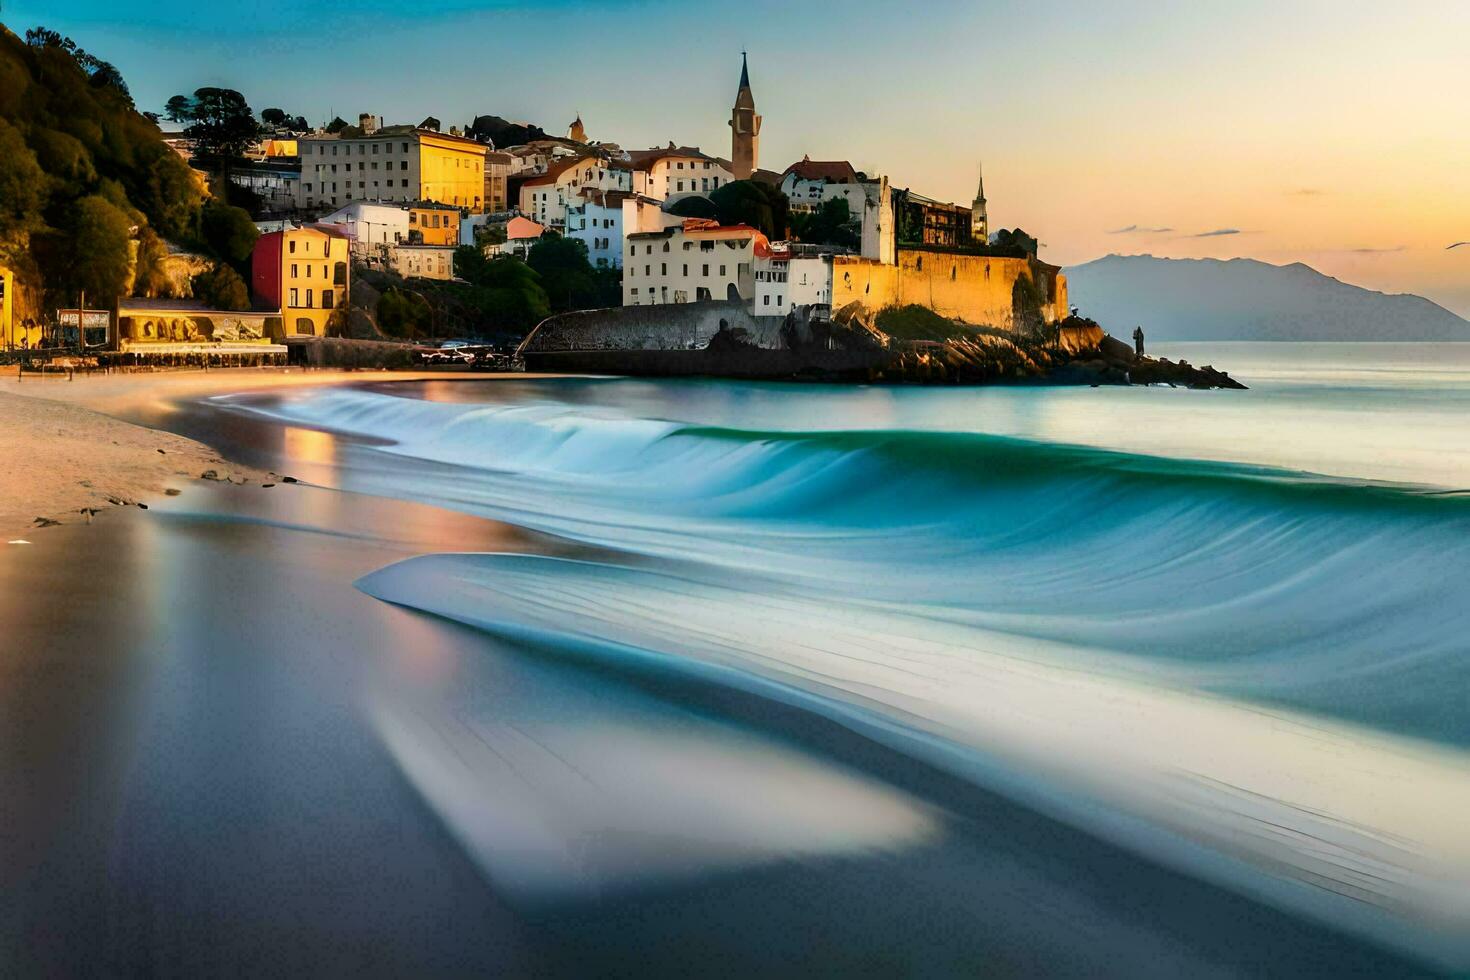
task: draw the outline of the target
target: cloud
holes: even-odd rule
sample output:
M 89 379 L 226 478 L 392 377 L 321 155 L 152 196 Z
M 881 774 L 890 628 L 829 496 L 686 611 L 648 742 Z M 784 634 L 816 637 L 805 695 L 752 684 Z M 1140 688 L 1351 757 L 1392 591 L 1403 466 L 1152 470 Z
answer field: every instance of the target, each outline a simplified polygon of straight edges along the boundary
M 1242 234 L 1246 233 L 1239 229 L 1233 228 L 1223 228 L 1189 235 L 1184 237 L 1195 238 L 1202 238 L 1226 236 Z
M 1329 192 L 1318 188 L 1304 187 L 1285 192 L 1290 196 L 1305 197 L 1310 197 L 1323 196 Z
M 1401 245 L 1392 247 L 1366 247 L 1347 249 L 1346 251 L 1353 254 L 1384 254 L 1402 252 L 1406 250 L 1406 246 Z
M 1109 230 L 1105 233 L 1116 235 L 1119 234 L 1156 234 L 1172 232 L 1174 229 L 1170 227 L 1154 227 L 1140 226 L 1135 224 L 1121 228 Z

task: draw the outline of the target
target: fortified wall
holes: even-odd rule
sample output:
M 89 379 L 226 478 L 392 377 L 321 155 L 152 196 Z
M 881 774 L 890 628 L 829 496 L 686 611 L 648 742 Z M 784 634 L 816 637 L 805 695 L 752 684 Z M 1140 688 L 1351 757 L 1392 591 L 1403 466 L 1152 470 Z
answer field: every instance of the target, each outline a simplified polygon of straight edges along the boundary
M 719 302 L 620 307 L 567 313 L 547 318 L 529 334 L 519 349 L 520 354 L 565 351 L 636 350 L 697 350 L 705 348 L 721 329 L 744 329 L 748 343 L 761 348 L 776 349 L 781 347 L 782 317 L 754 317 L 747 311 L 742 303 Z
M 942 316 L 971 324 L 1011 329 L 1015 324 L 1014 289 L 1018 278 L 1036 279 L 1045 299 L 1042 309 L 1046 321 L 1062 320 L 1069 314 L 1065 276 L 1059 268 L 1030 259 L 975 255 L 951 252 L 899 248 L 895 265 L 884 265 L 869 259 L 853 256 L 834 256 L 833 263 L 832 309 L 840 309 L 852 302 L 861 302 L 870 310 L 913 304 L 928 307 Z

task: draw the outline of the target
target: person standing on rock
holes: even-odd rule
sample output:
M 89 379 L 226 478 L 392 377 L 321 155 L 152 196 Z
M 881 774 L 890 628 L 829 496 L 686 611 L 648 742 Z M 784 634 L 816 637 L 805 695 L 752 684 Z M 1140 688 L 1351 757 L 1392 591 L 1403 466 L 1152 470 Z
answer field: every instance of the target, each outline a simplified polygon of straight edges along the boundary
M 1136 356 L 1141 357 L 1145 356 L 1144 333 L 1140 325 L 1135 328 L 1132 335 L 1135 343 Z

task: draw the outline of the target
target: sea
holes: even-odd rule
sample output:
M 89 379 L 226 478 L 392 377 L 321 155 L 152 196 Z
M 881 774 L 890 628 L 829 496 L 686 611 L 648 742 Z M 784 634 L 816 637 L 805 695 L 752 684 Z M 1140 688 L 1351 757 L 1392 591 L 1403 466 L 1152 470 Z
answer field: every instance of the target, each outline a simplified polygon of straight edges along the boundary
M 295 970 L 342 964 L 291 948 L 293 935 L 365 969 L 582 975 L 1304 975 L 1465 973 L 1470 954 L 1470 344 L 1177 344 L 1149 352 L 1228 370 L 1248 391 L 1142 387 L 890 387 L 582 377 L 365 383 L 205 399 L 151 419 L 295 479 L 241 502 L 228 488 L 166 500 L 129 530 L 147 584 L 134 587 L 132 699 L 150 708 L 96 726 L 113 744 L 94 764 L 119 782 L 136 839 L 103 847 L 121 889 L 94 912 L 113 966 L 257 964 L 263 942 Z M 234 734 L 206 754 L 184 732 L 207 717 Z M 241 636 L 225 609 L 260 620 Z M 202 879 L 168 864 L 203 861 Z

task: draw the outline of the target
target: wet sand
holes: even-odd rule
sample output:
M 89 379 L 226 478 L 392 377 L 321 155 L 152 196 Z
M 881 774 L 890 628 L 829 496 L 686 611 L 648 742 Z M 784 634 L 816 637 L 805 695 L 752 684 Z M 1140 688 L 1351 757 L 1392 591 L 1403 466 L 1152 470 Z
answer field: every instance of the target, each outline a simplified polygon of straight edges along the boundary
M 520 975 L 978 974 L 1410 975 L 1421 968 L 1327 929 L 1164 869 L 872 743 L 831 722 L 736 691 L 646 673 L 601 671 L 369 598 L 351 583 L 388 563 L 430 551 L 523 551 L 580 556 L 587 550 L 465 514 L 340 490 L 355 469 L 392 464 L 327 433 L 225 417 L 211 408 L 135 406 L 140 421 L 170 425 L 251 466 L 298 474 L 306 482 L 269 489 L 208 483 L 86 527 L 49 527 L 31 547 L 0 549 L 0 874 L 0 973 L 60 975 L 119 973 L 219 974 Z M 541 758 L 540 769 L 512 768 L 488 792 L 500 799 L 549 780 L 591 779 L 580 837 L 571 843 L 594 887 L 573 896 L 537 898 L 474 860 L 409 774 L 401 742 L 385 736 L 384 717 L 408 721 L 393 731 L 522 746 L 512 763 Z M 776 842 L 758 859 L 651 877 L 607 862 L 648 849 L 701 856 L 720 843 L 742 843 L 741 828 L 689 822 L 683 834 L 630 843 L 611 774 L 656 764 L 691 786 L 704 759 L 682 749 L 717 744 L 746 794 L 777 817 L 764 833 Z M 604 773 L 549 761 L 570 732 L 597 746 Z M 797 798 L 837 794 L 895 815 L 878 826 Z M 644 802 L 649 816 L 691 805 L 676 791 Z
M 179 401 L 244 390 L 281 390 L 306 385 L 328 385 L 387 379 L 466 377 L 435 372 L 363 372 L 260 369 L 76 375 L 70 381 L 61 376 L 20 380 L 12 374 L 0 378 L 0 492 L 0 538 L 9 541 L 51 524 L 88 523 L 115 507 L 149 505 L 168 492 L 179 492 L 208 471 L 217 479 L 259 484 L 273 481 L 273 473 L 228 463 L 211 446 L 163 430 Z M 123 420 L 147 418 L 149 424 L 141 426 Z

